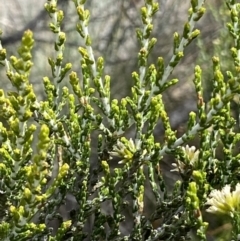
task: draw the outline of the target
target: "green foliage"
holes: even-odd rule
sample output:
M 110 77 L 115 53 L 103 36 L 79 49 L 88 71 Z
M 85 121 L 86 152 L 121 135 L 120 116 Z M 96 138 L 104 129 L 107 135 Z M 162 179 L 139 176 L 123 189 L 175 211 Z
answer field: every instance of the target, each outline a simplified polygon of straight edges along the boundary
M 62 30 L 65 15 L 58 7 L 57 0 L 48 0 L 45 6 L 51 20 L 49 27 L 55 37 L 54 56 L 47 58 L 53 75 L 43 77 L 45 97 L 42 101 L 35 93 L 30 81 L 33 64 L 31 52 L 34 45 L 33 33 L 29 30 L 25 32 L 16 56 L 9 57 L 0 43 L 0 61 L 13 88 L 11 92 L 0 91 L 0 179 L 0 240 L 59 240 L 190 240 L 195 238 L 206 241 L 208 224 L 203 214 L 206 211 L 219 215 L 226 215 L 232 224 L 231 239 L 236 241 L 240 235 L 239 226 L 240 219 L 239 212 L 239 154 L 234 150 L 240 138 L 236 130 L 236 120 L 232 115 L 231 103 L 240 93 L 240 17 L 240 4 L 232 0 L 226 0 L 229 14 L 227 36 L 233 38 L 233 46 L 225 51 L 231 53 L 232 61 L 229 68 L 223 71 L 220 58 L 216 56 L 212 57 L 212 93 L 207 103 L 204 96 L 202 67 L 195 65 L 193 82 L 197 98 L 196 103 L 197 111 L 190 113 L 186 132 L 181 136 L 172 128 L 162 95 L 164 91 L 177 83 L 178 79 L 171 79 L 171 74 L 184 56 L 185 49 L 201 32 L 194 27 L 205 13 L 204 0 L 192 0 L 187 20 L 183 27 L 182 34 L 173 33 L 173 55 L 168 63 L 160 56 L 155 63 L 149 63 L 148 59 L 158 39 L 152 37 L 154 17 L 159 8 L 158 3 L 152 0 L 146 0 L 140 11 L 143 26 L 135 31 L 140 44 L 138 55 L 138 69 L 132 73 L 133 84 L 130 95 L 119 100 L 113 99 L 110 91 L 111 77 L 104 74 L 104 61 L 103 57 L 95 58 L 88 26 L 90 22 L 90 11 L 84 7 L 86 1 L 73 0 L 78 18 L 76 30 L 84 41 L 84 45 L 79 47 L 81 75 L 71 70 L 73 63 L 64 63 L 64 48 L 67 36 Z M 174 184 L 173 190 L 169 190 L 161 169 L 162 158 L 170 153 L 175 159 L 171 171 L 177 172 L 180 178 Z M 152 191 L 156 205 L 152 214 L 146 216 L 146 191 Z M 60 214 L 60 207 L 66 203 L 68 195 L 72 197 L 76 204 L 69 213 L 68 218 Z M 164 127 L 164 142 L 157 142 L 153 133 L 159 123 Z M 188 141 L 196 137 L 199 139 L 199 148 L 188 146 Z M 132 127 L 134 135 L 129 139 L 125 133 Z M 62 84 L 63 80 L 68 80 L 70 88 Z M 59 223 L 58 227 L 51 227 L 52 221 Z M 216 154 L 219 148 L 223 153 L 221 157 Z M 97 142 L 97 153 L 94 153 L 94 143 Z M 127 225 L 131 227 L 128 231 L 123 231 Z M 162 220 L 156 227 L 155 220 Z M 106 205 L 111 206 L 106 213 Z M 118 165 L 113 164 L 117 159 Z

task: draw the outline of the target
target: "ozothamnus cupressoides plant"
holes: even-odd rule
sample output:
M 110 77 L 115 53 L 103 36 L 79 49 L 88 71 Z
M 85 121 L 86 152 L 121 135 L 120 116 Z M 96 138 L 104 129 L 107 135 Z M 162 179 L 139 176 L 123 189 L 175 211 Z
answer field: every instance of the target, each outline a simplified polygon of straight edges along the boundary
M 0 61 L 13 88 L 11 92 L 0 91 L 0 189 L 0 239 L 4 241 L 39 240 L 189 240 L 195 235 L 200 240 L 207 240 L 206 235 L 208 224 L 201 215 L 204 209 L 217 215 L 229 215 L 232 225 L 232 240 L 238 240 L 240 235 L 240 189 L 237 176 L 240 165 L 240 154 L 235 154 L 234 149 L 240 137 L 235 128 L 236 121 L 231 114 L 230 103 L 234 96 L 240 94 L 240 4 L 233 0 L 225 0 L 231 16 L 228 25 L 229 33 L 235 41 L 231 49 L 234 72 L 221 73 L 220 58 L 212 57 L 214 87 L 209 104 L 204 102 L 201 80 L 202 72 L 200 65 L 195 67 L 193 81 L 197 97 L 197 112 L 190 113 L 186 132 L 180 138 L 172 127 L 161 96 L 164 91 L 177 83 L 178 79 L 171 79 L 171 73 L 184 56 L 184 50 L 201 32 L 194 26 L 205 13 L 204 0 L 190 0 L 191 6 L 188 12 L 188 19 L 184 25 L 182 33 L 173 33 L 173 53 L 169 63 L 160 56 L 154 64 L 149 64 L 148 58 L 157 40 L 152 37 L 153 19 L 160 6 L 156 1 L 146 0 L 141 10 L 142 28 L 137 29 L 136 34 L 141 47 L 138 53 L 138 69 L 132 73 L 134 84 L 131 89 L 131 95 L 118 100 L 112 98 L 110 89 L 111 77 L 104 74 L 104 59 L 95 57 L 89 30 L 90 11 L 84 7 L 86 0 L 73 0 L 78 18 L 76 29 L 85 44 L 79 47 L 81 75 L 71 70 L 73 63 L 64 63 L 64 47 L 67 37 L 61 27 L 64 20 L 64 12 L 58 8 L 57 0 L 48 0 L 44 6 L 51 19 L 49 26 L 55 36 L 54 49 L 54 56 L 48 58 L 52 75 L 43 77 L 45 98 L 41 101 L 34 91 L 30 79 L 30 73 L 33 65 L 31 52 L 34 45 L 33 33 L 29 30 L 24 33 L 16 56 L 8 56 L 6 50 L 0 43 Z M 172 154 L 175 159 L 172 170 L 179 173 L 180 180 L 175 183 L 173 191 L 169 191 L 163 178 L 160 165 L 162 158 L 167 154 Z M 150 183 L 151 190 L 155 197 L 156 209 L 148 218 L 143 212 L 147 204 L 144 197 L 146 192 L 146 182 Z M 65 203 L 67 195 L 72 195 L 77 203 L 67 219 L 59 215 L 59 207 Z M 153 132 L 160 121 L 164 128 L 164 142 L 160 143 L 156 141 Z M 93 151 L 91 147 L 94 140 L 98 142 L 97 157 L 94 165 L 90 158 Z M 188 146 L 187 142 L 198 135 L 200 147 Z M 103 207 L 106 202 L 110 203 L 111 214 L 103 213 Z M 54 230 L 50 227 L 51 220 L 59 220 L 59 227 Z M 127 138 L 125 134 L 131 126 L 134 130 L 133 138 Z M 119 158 L 119 165 L 112 169 L 111 163 L 113 158 Z M 130 232 L 122 232 L 125 221 L 131 226 Z M 223 151 L 221 159 L 217 158 L 216 151 L 220 145 Z M 127 219 L 123 211 L 127 207 L 131 212 L 131 217 Z M 152 223 L 161 218 L 161 222 L 156 228 Z M 66 80 L 70 83 L 71 88 L 66 87 Z

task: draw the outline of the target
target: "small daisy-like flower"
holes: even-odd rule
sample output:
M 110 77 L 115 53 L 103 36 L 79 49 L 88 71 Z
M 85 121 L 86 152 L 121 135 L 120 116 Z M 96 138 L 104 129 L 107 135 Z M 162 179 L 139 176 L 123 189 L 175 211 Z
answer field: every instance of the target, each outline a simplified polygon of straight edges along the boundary
M 122 161 L 118 163 L 126 163 L 128 161 L 132 160 L 133 157 L 136 151 L 137 151 L 134 143 L 132 139 L 127 140 L 125 137 L 122 137 L 121 140 L 118 140 L 116 145 L 113 147 L 113 151 L 109 153 L 111 156 L 115 156 L 121 158 L 122 160 Z
M 226 185 L 221 191 L 219 190 L 214 190 L 210 193 L 208 201 L 207 200 L 206 205 L 210 205 L 210 206 L 206 211 L 213 213 L 225 214 L 228 215 L 232 216 L 234 212 L 239 212 L 240 210 L 240 184 L 237 184 L 235 190 L 231 192 L 231 189 L 230 185 Z

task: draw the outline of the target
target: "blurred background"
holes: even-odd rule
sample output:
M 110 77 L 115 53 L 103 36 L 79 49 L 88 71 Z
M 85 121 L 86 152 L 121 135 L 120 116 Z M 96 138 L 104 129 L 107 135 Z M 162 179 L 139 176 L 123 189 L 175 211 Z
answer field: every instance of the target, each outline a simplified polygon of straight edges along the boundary
M 215 0 L 208 0 L 206 4 L 207 11 L 196 27 L 201 30 L 201 35 L 188 46 L 183 59 L 173 72 L 170 78 L 178 78 L 179 82 L 165 92 L 163 96 L 172 126 L 181 135 L 184 131 L 189 112 L 196 109 L 196 97 L 192 81 L 195 65 L 199 64 L 203 70 L 203 80 L 205 101 L 209 100 L 212 87 L 212 70 L 211 59 L 213 55 L 218 56 L 221 60 L 223 72 L 233 69 L 233 63 L 229 51 L 233 44 L 225 25 L 229 21 L 228 10 L 223 1 Z M 102 1 L 90 0 L 85 4 L 87 8 L 91 10 L 91 18 L 89 26 L 95 57 L 103 56 L 105 60 L 105 74 L 111 75 L 112 98 L 119 99 L 129 94 L 132 83 L 131 73 L 137 69 L 137 55 L 139 48 L 135 33 L 135 29 L 142 26 L 139 12 L 144 3 L 144 0 L 106 0 Z M 25 30 L 29 29 L 34 32 L 35 43 L 33 51 L 33 59 L 34 65 L 30 80 L 40 100 L 43 96 L 43 90 L 42 77 L 51 75 L 51 71 L 46 57 L 53 57 L 54 35 L 49 31 L 48 24 L 50 20 L 48 15 L 44 8 L 45 0 L 0 0 L 0 27 L 3 31 L 2 46 L 8 50 L 8 57 L 17 54 L 17 47 Z M 187 12 L 190 6 L 190 0 L 159 0 L 160 8 L 154 19 L 154 29 L 153 36 L 159 40 L 152 52 L 149 62 L 154 63 L 159 55 L 163 57 L 166 65 L 171 58 L 173 49 L 173 32 L 182 34 L 183 26 L 187 19 Z M 81 73 L 79 68 L 80 54 L 76 49 L 84 43 L 76 31 L 77 17 L 73 2 L 69 0 L 59 0 L 58 8 L 64 10 L 65 18 L 61 29 L 66 33 L 67 39 L 65 46 L 65 62 L 72 62 L 74 71 Z M 223 220 L 207 216 L 210 226 L 208 236 L 209 240 L 228 240 L 229 231 L 231 227 Z M 171 160 L 166 159 L 163 165 L 165 177 L 170 186 L 178 177 L 169 173 Z M 11 85 L 6 77 L 4 68 L 0 68 L 0 87 L 6 90 L 11 90 Z M 156 140 L 161 140 L 163 135 L 162 127 L 158 126 L 155 131 Z M 192 144 L 198 145 L 193 140 Z

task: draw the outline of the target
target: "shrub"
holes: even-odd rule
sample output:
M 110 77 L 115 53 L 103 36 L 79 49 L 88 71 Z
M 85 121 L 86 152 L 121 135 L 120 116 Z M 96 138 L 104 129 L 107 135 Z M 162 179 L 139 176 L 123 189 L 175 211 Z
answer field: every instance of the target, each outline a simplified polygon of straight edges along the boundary
M 7 57 L 7 50 L 0 45 L 0 62 L 5 68 L 7 77 L 13 87 L 13 91 L 0 90 L 0 208 L 1 212 L 0 233 L 1 240 L 164 240 L 207 240 L 207 232 L 208 224 L 203 215 L 205 210 L 228 218 L 232 226 L 231 233 L 231 240 L 238 240 L 240 233 L 240 216 L 239 155 L 236 149 L 240 136 L 237 131 L 236 120 L 232 115 L 231 104 L 233 99 L 240 94 L 240 49 L 239 38 L 240 26 L 239 22 L 240 4 L 232 0 L 225 0 L 231 17 L 227 26 L 234 43 L 230 50 L 225 50 L 232 55 L 231 71 L 222 72 L 218 56 L 212 57 L 212 91 L 208 102 L 203 98 L 202 69 L 197 65 L 194 70 L 193 83 L 195 87 L 197 112 L 190 112 L 186 132 L 180 136 L 172 127 L 162 97 L 162 93 L 177 83 L 178 79 L 171 79 L 171 74 L 184 56 L 185 49 L 201 32 L 194 26 L 205 13 L 204 0 L 191 0 L 188 19 L 184 25 L 182 34 L 174 33 L 173 40 L 173 54 L 168 64 L 161 56 L 151 65 L 148 59 L 157 40 L 151 36 L 153 28 L 153 18 L 159 7 L 157 1 L 145 0 L 145 5 L 141 8 L 142 28 L 135 31 L 140 44 L 138 56 L 138 69 L 132 73 L 133 84 L 130 95 L 118 100 L 112 98 L 110 84 L 112 79 L 104 73 L 104 61 L 102 57 L 95 58 L 88 27 L 90 12 L 85 7 L 86 0 L 73 0 L 78 18 L 76 30 L 84 41 L 85 45 L 78 48 L 81 58 L 80 64 L 81 74 L 71 71 L 72 63 L 64 63 L 64 48 L 66 36 L 61 27 L 64 20 L 63 10 L 58 9 L 57 0 L 48 0 L 45 7 L 51 18 L 50 29 L 56 38 L 54 45 L 55 56 L 48 59 L 53 75 L 43 77 L 43 81 L 45 96 L 43 100 L 36 94 L 30 81 L 30 73 L 33 65 L 31 51 L 34 45 L 33 33 L 29 30 L 25 32 L 16 56 Z M 171 155 L 173 162 L 171 172 L 177 172 L 180 178 L 174 184 L 173 190 L 168 189 L 161 165 L 164 155 Z M 146 192 L 151 192 L 156 205 L 151 215 L 146 215 Z M 164 141 L 158 142 L 153 132 L 157 125 L 162 125 L 164 129 Z M 64 216 L 60 211 L 70 197 L 76 204 Z M 198 137 L 199 147 L 189 146 L 189 140 Z M 128 137 L 127 132 L 131 128 L 134 135 Z M 216 154 L 219 149 L 223 152 L 220 157 Z M 68 79 L 69 85 L 61 84 Z M 97 152 L 93 151 L 97 144 Z

